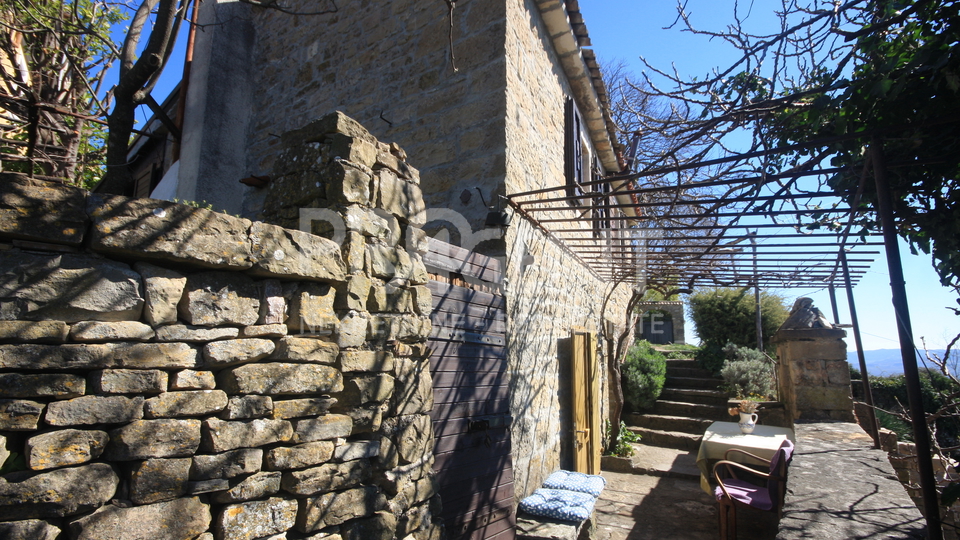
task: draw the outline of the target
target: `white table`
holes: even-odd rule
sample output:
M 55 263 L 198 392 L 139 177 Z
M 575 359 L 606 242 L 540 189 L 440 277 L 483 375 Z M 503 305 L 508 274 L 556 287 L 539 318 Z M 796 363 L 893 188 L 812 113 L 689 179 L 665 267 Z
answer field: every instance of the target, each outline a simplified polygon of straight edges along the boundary
M 772 459 L 785 438 L 795 442 L 795 436 L 793 430 L 787 428 L 757 425 L 752 434 L 742 434 L 737 423 L 717 421 L 711 424 L 707 429 L 702 439 L 697 459 L 697 465 L 701 472 L 701 487 L 709 494 L 713 493 L 709 483 L 712 466 L 717 461 L 723 459 L 727 449 L 738 448 L 765 459 Z M 765 464 L 742 454 L 736 453 L 731 456 L 731 460 L 750 465 L 765 465 Z

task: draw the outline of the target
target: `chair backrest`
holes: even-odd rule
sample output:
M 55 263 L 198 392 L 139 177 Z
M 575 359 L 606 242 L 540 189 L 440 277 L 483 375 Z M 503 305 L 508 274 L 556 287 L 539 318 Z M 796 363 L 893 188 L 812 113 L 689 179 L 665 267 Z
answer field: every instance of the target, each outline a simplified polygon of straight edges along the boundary
M 791 459 L 795 446 L 789 439 L 785 439 L 781 444 L 776 453 L 771 460 L 769 472 L 770 476 L 768 480 L 767 487 L 771 497 L 774 501 L 775 508 L 779 508 L 783 501 L 783 496 L 785 492 L 785 486 L 787 475 L 787 467 Z

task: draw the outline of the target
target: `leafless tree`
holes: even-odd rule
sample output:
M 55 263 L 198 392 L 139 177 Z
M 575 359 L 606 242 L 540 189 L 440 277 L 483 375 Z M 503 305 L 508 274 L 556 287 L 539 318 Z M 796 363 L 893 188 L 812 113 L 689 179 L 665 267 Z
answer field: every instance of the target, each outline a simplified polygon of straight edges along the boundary
M 45 0 L 1 0 L 0 5 L 0 53 L 3 76 L 0 91 L 3 115 L 0 119 L 1 149 L 5 169 L 52 177 L 82 184 L 99 175 L 103 155 L 85 142 L 98 134 L 109 103 L 98 98 L 106 75 L 117 52 L 109 38 L 110 27 L 121 20 L 121 14 L 112 4 L 97 0 L 80 0 L 68 3 Z
M 742 211 L 767 214 L 802 231 L 812 229 L 839 231 L 852 224 L 854 234 L 878 230 L 878 217 L 868 210 L 851 223 L 815 194 L 831 192 L 847 204 L 869 209 L 877 198 L 872 183 L 858 182 L 866 160 L 863 148 L 875 144 L 887 154 L 888 176 L 900 232 L 916 249 L 930 253 L 944 284 L 960 290 L 960 265 L 955 260 L 960 212 L 955 201 L 957 159 L 943 159 L 956 144 L 955 127 L 960 89 L 954 73 L 957 68 L 955 4 L 944 0 L 781 0 L 770 31 L 756 31 L 750 17 L 760 6 L 735 3 L 731 23 L 716 31 L 698 27 L 686 3 L 678 4 L 674 28 L 704 38 L 713 49 L 727 45 L 733 60 L 697 78 L 644 62 L 643 76 L 626 78 L 616 106 L 630 117 L 630 129 L 656 134 L 655 152 L 645 155 L 639 171 L 671 170 L 671 182 L 678 186 L 722 180 L 710 197 L 720 202 L 738 199 Z M 636 104 L 663 103 L 658 107 L 632 107 Z M 790 194 L 789 198 L 765 197 Z
M 5 134 L 19 134 L 19 140 L 7 137 L 1 142 L 26 148 L 17 154 L 6 152 L 3 159 L 30 161 L 29 172 L 34 173 L 34 163 L 40 163 L 48 176 L 74 178 L 79 148 L 92 136 L 84 124 L 107 125 L 105 161 L 106 169 L 102 176 L 101 190 L 110 193 L 128 193 L 132 185 L 132 176 L 127 164 L 127 155 L 137 107 L 147 102 L 172 54 L 178 32 L 192 0 L 133 0 L 133 7 L 121 1 L 99 0 L 0 0 L 0 49 L 5 54 L 2 102 L 5 113 L 0 126 Z M 271 9 L 294 15 L 322 15 L 339 11 L 335 0 L 324 0 L 321 9 L 298 10 L 278 1 L 243 0 L 259 9 Z M 100 99 L 107 71 L 115 60 L 119 60 L 119 74 L 116 84 Z M 110 37 L 113 27 L 131 13 L 130 23 L 121 45 L 114 44 Z M 84 183 L 93 183 L 95 179 L 88 171 Z

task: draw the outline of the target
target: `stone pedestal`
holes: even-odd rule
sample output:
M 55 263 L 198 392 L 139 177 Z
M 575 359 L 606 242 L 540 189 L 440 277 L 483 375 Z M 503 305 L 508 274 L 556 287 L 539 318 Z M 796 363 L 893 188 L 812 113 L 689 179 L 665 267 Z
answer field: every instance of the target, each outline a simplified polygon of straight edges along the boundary
M 850 371 L 847 362 L 846 345 L 843 339 L 846 334 L 844 330 L 833 328 L 809 328 L 791 329 L 781 328 L 773 338 L 780 361 L 778 373 L 780 383 L 781 401 L 785 404 L 788 416 L 794 420 L 813 421 L 832 420 L 848 422 L 855 422 L 850 382 Z

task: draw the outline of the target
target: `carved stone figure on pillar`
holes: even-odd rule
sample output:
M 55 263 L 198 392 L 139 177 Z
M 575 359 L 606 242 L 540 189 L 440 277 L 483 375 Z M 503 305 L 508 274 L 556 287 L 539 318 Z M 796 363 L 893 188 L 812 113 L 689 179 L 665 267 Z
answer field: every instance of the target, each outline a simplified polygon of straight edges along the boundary
M 820 310 L 813 305 L 813 299 L 806 297 L 801 297 L 796 300 L 789 316 L 785 322 L 781 325 L 780 329 L 832 328 L 834 328 L 833 324 L 829 322 Z

